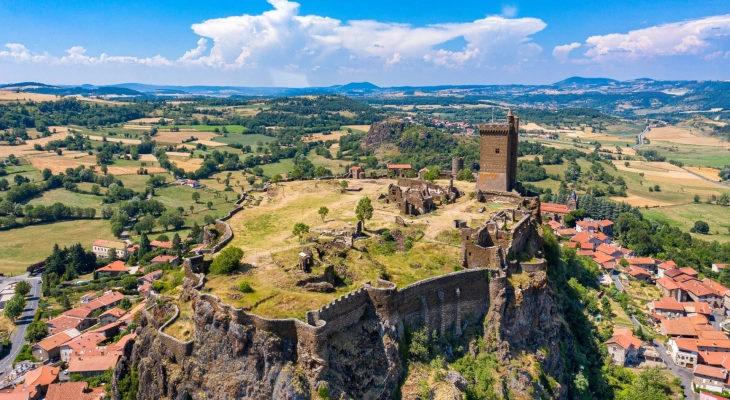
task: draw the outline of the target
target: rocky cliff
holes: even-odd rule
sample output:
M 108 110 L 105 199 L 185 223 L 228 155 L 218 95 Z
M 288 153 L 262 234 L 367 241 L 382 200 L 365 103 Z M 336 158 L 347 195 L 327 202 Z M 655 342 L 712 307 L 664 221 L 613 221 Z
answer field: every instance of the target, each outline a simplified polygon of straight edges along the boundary
M 138 399 L 233 399 L 250 398 L 303 399 L 328 397 L 341 399 L 387 399 L 395 397 L 409 373 L 400 351 L 404 345 L 403 329 L 395 326 L 392 315 L 385 315 L 377 301 L 367 301 L 360 317 L 353 323 L 326 336 L 323 350 L 314 351 L 304 341 L 236 321 L 229 309 L 187 285 L 183 295 L 189 297 L 193 307 L 193 334 L 191 343 L 179 342 L 160 332 L 160 328 L 175 314 L 174 306 L 160 301 L 142 314 L 139 320 L 138 337 L 127 349 L 115 372 L 114 398 L 123 398 L 117 383 L 135 367 L 139 377 Z M 489 300 L 480 319 L 460 323 L 464 334 L 457 340 L 462 353 L 477 358 L 482 351 L 496 354 L 501 377 L 494 389 L 497 395 L 521 398 L 543 397 L 566 398 L 567 394 L 560 344 L 571 343 L 558 310 L 544 269 L 517 268 L 509 277 L 495 277 L 489 281 Z M 447 334 L 438 341 L 445 350 L 447 360 L 459 357 L 457 346 L 447 343 Z M 450 398 L 462 398 L 456 385 L 449 388 Z M 412 398 L 407 390 L 403 387 L 403 398 Z M 318 359 L 324 354 L 327 360 Z

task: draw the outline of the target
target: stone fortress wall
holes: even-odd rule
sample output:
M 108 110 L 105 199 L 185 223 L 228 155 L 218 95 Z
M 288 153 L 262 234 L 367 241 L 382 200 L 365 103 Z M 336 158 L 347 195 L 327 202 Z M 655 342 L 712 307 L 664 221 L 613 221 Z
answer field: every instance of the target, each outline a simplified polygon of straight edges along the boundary
M 276 335 L 295 344 L 300 355 L 309 355 L 311 369 L 320 376 L 328 367 L 328 342 L 330 335 L 356 324 L 370 307 L 376 312 L 385 329 L 390 329 L 402 337 L 406 326 L 436 330 L 442 339 L 448 334 L 459 336 L 467 326 L 479 323 L 489 311 L 491 300 L 499 297 L 508 286 L 508 277 L 515 273 L 535 274 L 546 271 L 546 264 L 533 242 L 541 241 L 537 228 L 539 217 L 539 199 L 522 198 L 515 192 L 491 191 L 477 191 L 483 200 L 513 204 L 515 209 L 502 211 L 496 221 L 492 219 L 479 229 L 457 224 L 461 230 L 464 270 L 420 281 L 400 289 L 393 283 L 379 278 L 375 283 L 367 282 L 360 288 L 338 298 L 316 310 L 307 312 L 305 322 L 298 319 L 267 319 L 223 303 L 218 297 L 204 292 L 205 276 L 200 272 L 204 263 L 202 254 L 184 260 L 183 265 L 185 272 L 183 299 L 193 301 L 193 307 L 209 307 L 232 323 L 253 326 L 260 330 Z M 193 350 L 193 342 L 182 342 L 165 334 L 163 330 L 177 318 L 179 311 L 158 330 L 171 359 L 178 363 Z M 211 249 L 205 249 L 199 253 L 217 252 L 232 239 L 233 233 L 226 220 L 243 209 L 240 205 L 246 197 L 247 191 L 227 216 L 216 221 L 216 228 L 224 233 L 220 241 Z M 514 261 L 514 256 L 524 251 L 528 252 L 532 259 L 525 262 Z M 500 229 L 508 220 L 514 224 L 508 231 Z M 516 127 L 518 122 L 509 121 Z M 149 316 L 148 309 L 143 314 Z
M 241 325 L 250 325 L 295 343 L 301 354 L 306 353 L 311 355 L 312 369 L 321 373 L 328 368 L 328 358 L 327 342 L 333 333 L 343 331 L 359 321 L 371 306 L 386 327 L 402 338 L 406 325 L 416 329 L 426 327 L 430 331 L 437 331 L 442 338 L 448 334 L 458 337 L 467 326 L 473 326 L 483 319 L 490 307 L 490 299 L 502 292 L 508 284 L 507 277 L 513 273 L 524 272 L 529 274 L 545 271 L 546 266 L 543 260 L 535 260 L 525 263 L 510 261 L 509 255 L 522 251 L 537 232 L 531 212 L 518 211 L 514 214 L 522 217 L 509 231 L 498 230 L 496 221 L 490 221 L 481 228 L 462 228 L 462 236 L 466 253 L 470 249 L 475 253 L 467 259 L 467 269 L 417 282 L 399 290 L 394 283 L 380 279 L 376 283 L 366 282 L 361 288 L 340 297 L 316 310 L 307 311 L 305 322 L 298 319 L 268 319 L 236 308 L 223 302 L 216 296 L 201 292 L 205 278 L 199 271 L 203 255 L 185 259 L 183 265 L 186 273 L 184 296 L 192 301 L 195 308 L 197 302 L 204 302 L 218 313 L 227 316 L 229 321 Z M 192 352 L 191 342 L 180 342 L 161 331 L 175 319 L 165 324 L 159 331 L 173 360 L 180 360 L 182 355 L 188 355 Z M 484 248 L 479 243 L 491 245 Z

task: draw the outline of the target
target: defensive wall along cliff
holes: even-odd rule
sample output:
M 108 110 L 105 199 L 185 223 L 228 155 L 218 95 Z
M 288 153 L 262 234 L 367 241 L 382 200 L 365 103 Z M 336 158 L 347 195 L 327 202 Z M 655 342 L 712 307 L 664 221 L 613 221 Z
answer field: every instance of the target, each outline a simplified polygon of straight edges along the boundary
M 185 262 L 186 275 L 185 288 L 196 312 L 202 307 L 228 318 L 215 317 L 216 323 L 226 320 L 239 325 L 250 325 L 290 341 L 297 347 L 299 356 L 306 355 L 310 369 L 320 376 L 328 368 L 328 340 L 333 333 L 343 331 L 361 320 L 369 306 L 375 312 L 384 329 L 391 330 L 398 337 L 402 337 L 406 326 L 416 329 L 425 327 L 430 331 L 437 331 L 440 337 L 445 338 L 447 334 L 459 336 L 467 326 L 478 324 L 489 311 L 491 299 L 503 292 L 508 284 L 504 269 L 468 269 L 424 280 L 400 289 L 394 283 L 380 279 L 374 283 L 365 283 L 361 288 L 340 297 L 316 310 L 308 311 L 306 321 L 292 318 L 286 319 L 270 319 L 246 312 L 224 303 L 217 297 L 200 291 L 204 286 L 204 275 L 192 272 L 188 258 Z M 182 354 L 189 355 L 192 350 L 190 342 L 182 342 L 164 334 L 161 327 L 160 338 L 168 344 L 171 359 L 180 360 Z M 539 263 L 529 266 L 529 271 L 544 270 L 545 266 Z

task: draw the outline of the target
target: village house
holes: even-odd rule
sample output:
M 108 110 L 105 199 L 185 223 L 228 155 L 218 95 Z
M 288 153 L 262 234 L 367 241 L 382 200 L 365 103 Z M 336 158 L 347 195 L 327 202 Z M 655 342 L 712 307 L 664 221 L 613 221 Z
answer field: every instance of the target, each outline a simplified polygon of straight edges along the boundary
M 77 308 L 78 309 L 82 309 L 90 311 L 92 313 L 99 309 L 108 309 L 109 307 L 113 307 L 119 304 L 124 297 L 124 295 L 118 292 L 110 291 L 101 296 Z
M 172 241 L 162 241 L 154 240 L 150 242 L 150 246 L 153 248 L 157 248 L 172 249 L 173 245 Z
M 677 299 L 679 295 L 680 285 L 672 279 L 665 277 L 656 280 L 656 285 L 660 290 L 662 294 L 662 297 L 669 297 Z
M 392 173 L 394 177 L 402 177 L 406 176 L 408 172 L 412 170 L 413 168 L 411 164 L 389 164 L 388 163 L 387 168 L 389 175 Z
M 161 264 L 168 263 L 171 265 L 176 266 L 178 265 L 179 261 L 178 257 L 170 255 L 158 255 L 150 260 L 150 264 L 153 265 L 157 265 Z
M 99 322 L 101 326 L 104 326 L 115 322 L 121 318 L 121 317 L 127 312 L 119 308 L 115 307 L 106 311 L 99 316 Z
M 74 356 L 80 356 L 87 355 L 85 356 L 104 354 L 104 347 L 101 348 L 97 345 L 107 339 L 106 335 L 96 332 L 87 332 L 67 342 L 60 347 L 60 357 L 62 362 L 67 362 Z
M 661 278 L 665 277 L 665 271 L 674 269 L 678 268 L 677 267 L 675 262 L 670 260 L 671 261 L 666 261 L 661 263 L 657 265 L 657 278 Z
M 655 260 L 650 257 L 635 257 L 633 258 L 628 258 L 629 265 L 632 267 L 641 268 L 646 270 L 652 274 L 656 273 L 656 268 L 657 264 L 656 260 Z
M 349 178 L 354 179 L 363 179 L 366 177 L 365 173 L 365 169 L 360 166 L 351 166 L 349 169 Z
M 712 271 L 717 273 L 722 272 L 722 270 L 729 264 L 711 264 L 711 267 Z
M 696 364 L 697 366 L 698 356 L 698 350 L 696 345 L 694 339 L 672 338 L 667 343 L 668 353 L 676 365 L 679 366 L 693 369 Z
M 583 220 L 581 221 L 577 221 L 576 224 L 576 230 L 579 232 L 586 232 L 590 234 L 592 234 L 598 231 L 598 223 L 591 221 L 587 220 Z
M 646 270 L 642 268 L 631 268 L 631 267 L 626 270 L 627 273 L 635 279 L 647 282 L 650 282 L 651 278 L 651 277 L 650 273 Z
M 624 257 L 624 254 L 619 247 L 612 246 L 604 243 L 603 243 L 598 246 L 597 245 L 596 251 L 598 251 L 610 256 L 615 259 L 620 259 Z
M 78 330 L 72 329 L 48 337 L 32 346 L 32 353 L 35 358 L 39 360 L 44 361 L 55 359 L 60 357 L 60 347 L 67 342 L 77 337 L 81 334 Z
M 114 277 L 125 274 L 129 273 L 125 265 L 125 261 L 117 260 L 103 267 L 96 269 L 95 271 L 98 277 L 108 276 L 110 277 Z
M 92 318 L 71 316 L 69 315 L 62 314 L 57 317 L 46 321 L 46 324 L 51 335 L 71 329 L 75 329 L 81 331 L 88 329 L 96 323 L 96 320 Z
M 688 280 L 688 281 L 680 283 L 681 295 L 681 301 L 687 301 L 690 299 L 695 302 L 705 302 L 716 308 L 722 306 L 722 297 L 719 296 L 700 282 L 695 280 Z
M 80 302 L 83 304 L 87 303 L 95 298 L 97 294 L 96 292 L 91 292 L 93 293 L 88 293 L 81 296 L 80 298 Z
M 71 357 L 68 363 L 68 370 L 69 374 L 80 374 L 86 378 L 99 375 L 111 369 L 113 370 L 117 363 L 119 356 L 118 354 L 108 354 L 110 355 L 86 356 L 75 356 Z
M 49 385 L 58 381 L 59 377 L 60 367 L 54 367 L 47 365 L 43 365 L 35 369 L 28 371 L 25 375 L 25 379 L 23 383 L 18 385 L 14 388 L 13 393 L 22 393 L 27 394 L 29 399 L 34 400 L 42 398 L 46 393 Z
M 57 383 L 49 385 L 45 400 L 102 400 L 107 396 L 103 386 L 92 389 L 89 388 L 87 382 L 67 382 L 63 383 Z
M 607 219 L 603 219 L 605 220 L 598 221 L 598 225 L 599 231 L 609 237 L 613 237 L 613 231 L 614 223 Z
M 163 270 L 156 270 L 154 271 L 149 273 L 141 277 L 137 278 L 137 281 L 139 285 L 141 285 L 145 283 L 150 283 L 150 284 L 156 280 L 161 278 L 163 274 Z
M 98 239 L 93 242 L 92 246 L 92 250 L 98 257 L 103 258 L 108 258 L 110 255 L 110 250 L 114 248 L 117 258 L 125 258 L 128 254 L 127 249 L 128 245 L 122 242 L 105 240 L 101 239 Z
M 609 354 L 611 355 L 615 364 L 623 366 L 638 363 L 638 358 L 642 343 L 640 339 L 634 337 L 630 329 L 626 328 L 616 328 L 612 337 L 606 342 Z
M 726 385 L 728 375 L 728 371 L 723 368 L 721 368 L 698 364 L 694 369 L 694 377 L 692 383 L 695 388 L 699 388 L 716 392 L 722 392 Z

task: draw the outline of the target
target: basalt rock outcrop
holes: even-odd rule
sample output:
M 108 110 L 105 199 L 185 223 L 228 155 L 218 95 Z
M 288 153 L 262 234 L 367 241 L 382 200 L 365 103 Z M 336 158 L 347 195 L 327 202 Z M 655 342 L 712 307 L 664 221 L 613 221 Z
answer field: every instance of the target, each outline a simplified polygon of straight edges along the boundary
M 185 263 L 186 277 L 181 298 L 192 303 L 193 334 L 190 342 L 183 342 L 165 334 L 165 328 L 176 320 L 177 308 L 159 301 L 140 314 L 137 340 L 127 347 L 116 371 L 111 394 L 120 399 L 119 381 L 135 368 L 139 376 L 138 399 L 252 399 L 271 398 L 301 399 L 320 398 L 326 391 L 332 399 L 393 399 L 408 370 L 401 356 L 407 331 L 425 328 L 434 336 L 448 358 L 471 353 L 475 357 L 483 351 L 494 353 L 504 373 L 495 390 L 499 396 L 509 394 L 518 398 L 567 398 L 564 353 L 570 352 L 572 340 L 555 303 L 540 250 L 541 243 L 536 222 L 530 213 L 521 213 L 512 230 L 498 230 L 493 225 L 467 231 L 462 237 L 473 244 L 471 258 L 465 253 L 467 269 L 428 279 L 400 289 L 388 281 L 378 280 L 308 313 L 305 321 L 294 319 L 266 319 L 229 306 L 222 300 L 205 292 L 204 275 L 195 273 L 192 263 Z M 464 381 L 457 379 L 452 382 L 454 398 L 462 398 L 457 385 L 463 389 Z M 485 252 L 485 257 L 475 257 L 477 251 Z M 528 261 L 517 261 L 517 254 Z

